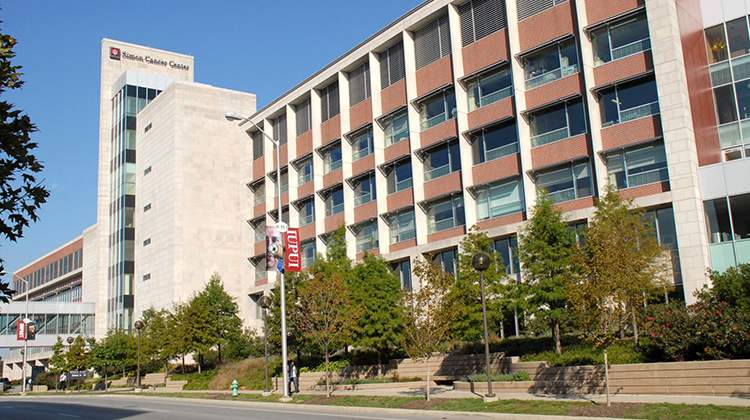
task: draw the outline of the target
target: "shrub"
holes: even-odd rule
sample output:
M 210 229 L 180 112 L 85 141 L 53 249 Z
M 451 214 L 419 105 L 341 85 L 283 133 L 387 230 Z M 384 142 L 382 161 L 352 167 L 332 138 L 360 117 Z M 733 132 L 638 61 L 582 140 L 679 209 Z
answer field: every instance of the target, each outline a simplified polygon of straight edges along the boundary
M 645 351 L 654 359 L 680 361 L 691 359 L 696 347 L 695 333 L 692 320 L 685 305 L 681 302 L 677 302 L 667 305 L 663 304 L 649 305 L 646 309 L 640 330 L 645 339 L 641 344 Z
M 329 371 L 334 372 L 332 371 L 337 371 L 343 368 L 350 366 L 350 362 L 346 359 L 342 359 L 337 361 L 329 362 Z M 313 367 L 304 367 L 299 370 L 300 373 L 309 372 L 325 372 L 325 362 L 323 362 L 318 365 Z
M 501 374 L 493 373 L 492 378 L 492 382 L 506 382 L 527 381 L 531 381 L 530 375 L 525 371 L 518 371 L 518 372 L 506 374 Z M 475 374 L 467 377 L 467 382 L 487 382 L 487 374 Z

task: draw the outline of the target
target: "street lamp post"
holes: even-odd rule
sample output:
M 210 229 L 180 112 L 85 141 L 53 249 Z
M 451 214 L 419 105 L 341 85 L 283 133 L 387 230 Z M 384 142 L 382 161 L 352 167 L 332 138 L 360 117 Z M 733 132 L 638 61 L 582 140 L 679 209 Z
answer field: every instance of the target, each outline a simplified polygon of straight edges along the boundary
M 30 291 L 29 285 L 29 281 L 24 279 L 17 275 L 15 275 L 19 280 L 23 281 L 26 286 L 25 289 L 26 294 L 25 299 L 26 301 L 25 316 L 23 324 L 25 329 L 24 336 L 23 366 L 22 373 L 22 395 L 26 394 L 27 379 L 26 378 L 26 372 L 28 360 L 28 327 L 29 317 L 28 319 L 29 297 Z
M 263 310 L 264 337 L 265 357 L 265 389 L 263 395 L 265 396 L 270 394 L 269 383 L 269 374 L 268 351 L 268 338 L 267 315 L 267 310 L 271 305 L 271 298 L 264 295 L 259 300 L 259 304 Z
M 144 324 L 141 320 L 137 320 L 134 325 L 138 333 L 137 336 L 137 367 L 136 388 L 136 392 L 140 392 L 141 388 L 140 365 L 141 367 L 141 330 L 144 326 Z
M 280 290 L 281 334 L 282 356 L 282 368 L 284 384 L 282 401 L 287 401 L 292 399 L 289 395 L 288 384 L 287 348 L 285 286 L 284 275 L 283 271 L 279 273 Z M 270 136 L 254 122 L 248 118 L 235 113 L 226 113 L 225 118 L 229 121 L 240 121 L 239 126 L 242 126 L 245 122 L 249 122 L 267 138 L 272 142 L 276 151 L 276 177 L 278 205 L 278 221 L 281 222 L 282 214 L 281 183 L 280 158 L 280 143 Z M 281 239 L 283 245 L 283 235 Z
M 68 352 L 72 351 L 71 350 L 71 347 L 74 341 L 74 339 L 72 336 L 68 336 L 66 340 L 66 341 L 68 344 Z M 73 388 L 72 381 L 72 374 L 70 378 L 69 378 L 71 385 L 70 389 L 72 393 Z M 76 382 L 78 382 L 78 378 L 75 379 L 77 379 Z M 65 391 L 65 389 L 62 390 Z
M 472 265 L 480 274 L 481 296 L 484 332 L 485 352 L 487 378 L 488 386 L 488 391 L 484 398 L 485 403 L 486 402 L 496 401 L 496 397 L 492 390 L 492 384 L 489 347 L 488 334 L 488 329 L 486 305 L 485 293 L 484 272 L 490 265 L 490 259 L 489 255 L 483 252 L 479 252 L 472 257 Z

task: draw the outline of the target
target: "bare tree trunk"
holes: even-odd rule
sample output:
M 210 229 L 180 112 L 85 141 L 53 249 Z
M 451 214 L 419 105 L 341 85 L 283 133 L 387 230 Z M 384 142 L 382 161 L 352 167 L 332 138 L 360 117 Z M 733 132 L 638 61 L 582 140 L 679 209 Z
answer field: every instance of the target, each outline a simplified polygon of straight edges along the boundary
M 430 360 L 429 355 L 426 360 L 427 368 L 427 372 L 426 379 L 427 377 L 426 384 L 426 400 L 430 402 Z
M 167 359 L 164 360 L 165 366 L 164 384 L 166 387 L 167 378 L 168 374 L 169 360 Z
M 201 364 L 202 355 L 198 354 L 198 358 L 197 362 L 198 366 L 198 370 L 199 376 L 202 372 L 202 362 Z
M 183 352 L 182 357 L 182 369 L 181 373 L 185 374 L 185 355 Z
M 635 307 L 631 306 L 632 325 L 633 329 L 634 337 L 634 346 L 636 351 L 639 351 L 639 335 L 638 331 L 636 314 Z
M 605 376 L 606 399 L 607 408 L 611 406 L 610 399 L 609 373 L 608 368 L 608 356 L 607 347 L 605 344 L 604 350 L 604 354 Z
M 325 355 L 325 361 L 326 381 L 326 394 L 327 398 L 331 398 L 331 394 L 329 384 L 330 377 L 329 370 L 329 353 L 326 348 Z
M 556 354 L 561 354 L 562 350 L 561 343 L 560 322 L 556 320 L 554 321 L 553 322 L 553 336 L 555 343 L 555 350 Z
M 383 372 L 382 365 L 381 357 L 381 353 L 380 349 L 377 349 L 376 352 L 377 352 L 378 360 L 378 378 L 381 379 L 382 379 Z

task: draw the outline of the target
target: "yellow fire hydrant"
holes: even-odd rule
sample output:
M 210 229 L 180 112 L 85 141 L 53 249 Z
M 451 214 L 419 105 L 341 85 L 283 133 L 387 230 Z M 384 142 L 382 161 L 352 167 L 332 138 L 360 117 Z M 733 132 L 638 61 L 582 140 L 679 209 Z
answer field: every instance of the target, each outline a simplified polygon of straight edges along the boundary
M 231 383 L 232 396 L 238 396 L 238 383 L 236 379 Z

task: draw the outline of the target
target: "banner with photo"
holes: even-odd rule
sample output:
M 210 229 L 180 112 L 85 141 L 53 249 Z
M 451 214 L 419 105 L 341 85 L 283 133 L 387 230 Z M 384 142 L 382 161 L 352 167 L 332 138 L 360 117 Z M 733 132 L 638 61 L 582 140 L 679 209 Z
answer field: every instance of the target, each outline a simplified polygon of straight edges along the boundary
M 275 226 L 266 226 L 266 268 L 267 272 L 275 272 L 273 271 L 283 272 L 284 268 L 284 245 L 281 232 L 278 231 Z

